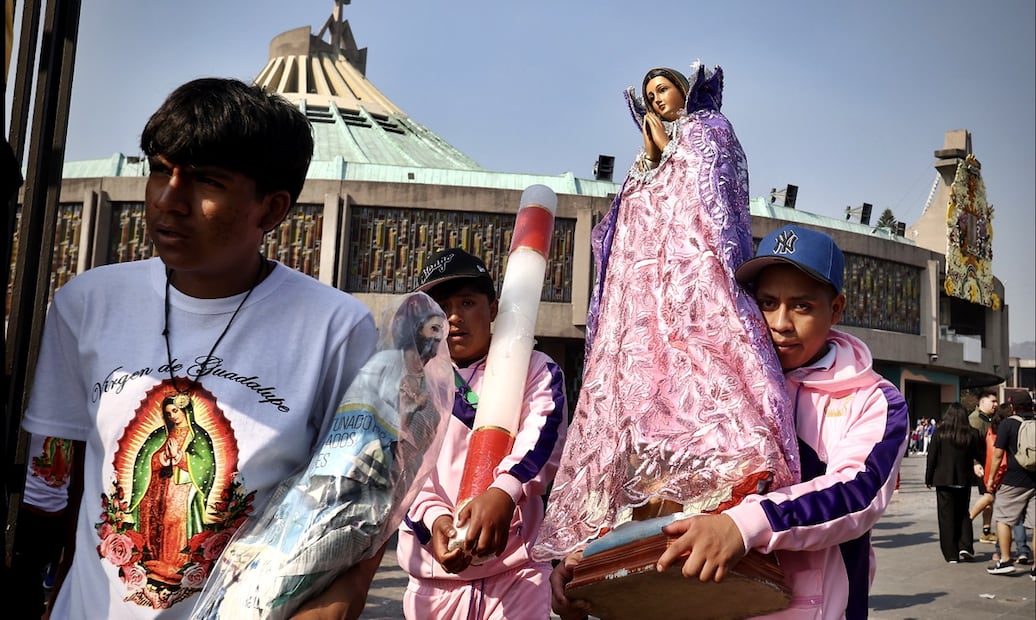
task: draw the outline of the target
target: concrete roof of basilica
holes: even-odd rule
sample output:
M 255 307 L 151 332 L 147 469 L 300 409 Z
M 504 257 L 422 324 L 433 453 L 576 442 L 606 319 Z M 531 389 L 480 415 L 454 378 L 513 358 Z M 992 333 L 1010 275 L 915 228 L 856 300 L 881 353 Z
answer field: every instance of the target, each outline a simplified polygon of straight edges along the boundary
M 554 176 L 493 171 L 484 168 L 436 134 L 407 115 L 366 77 L 366 48 L 357 48 L 348 22 L 333 15 L 316 36 L 308 26 L 283 32 L 270 42 L 268 61 L 256 77 L 255 83 L 283 96 L 304 111 L 313 126 L 315 150 L 307 178 L 351 181 L 394 182 L 521 190 L 537 182 L 546 185 L 558 193 L 602 197 L 617 193 L 619 185 L 613 181 L 577 178 L 571 171 Z M 142 176 L 148 173 L 146 160 L 117 153 L 107 158 L 65 162 L 63 177 L 68 178 Z
M 305 112 L 313 127 L 315 139 L 314 162 L 329 162 L 339 158 L 348 163 L 462 170 L 482 170 L 481 166 L 437 135 L 408 116 L 375 86 L 365 75 L 366 49 L 358 49 L 346 22 L 339 22 L 330 42 L 312 34 L 307 26 L 281 33 L 271 41 L 268 62 L 255 79 L 255 83 L 281 95 L 296 104 Z

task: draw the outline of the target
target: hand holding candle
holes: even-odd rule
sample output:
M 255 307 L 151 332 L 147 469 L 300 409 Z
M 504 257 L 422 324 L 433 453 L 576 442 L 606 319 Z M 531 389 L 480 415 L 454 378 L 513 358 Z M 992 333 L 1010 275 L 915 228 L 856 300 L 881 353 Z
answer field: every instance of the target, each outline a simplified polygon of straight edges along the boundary
M 457 510 L 490 487 L 495 478 L 497 466 L 508 453 L 513 443 L 519 420 L 530 358 L 534 343 L 536 321 L 546 268 L 546 257 L 550 249 L 557 198 L 551 189 L 542 185 L 532 185 L 523 192 L 516 220 L 499 302 L 499 310 L 487 359 L 485 373 L 479 396 L 479 402 L 458 495 Z M 450 546 L 455 548 L 465 545 L 466 527 L 456 527 L 457 534 Z

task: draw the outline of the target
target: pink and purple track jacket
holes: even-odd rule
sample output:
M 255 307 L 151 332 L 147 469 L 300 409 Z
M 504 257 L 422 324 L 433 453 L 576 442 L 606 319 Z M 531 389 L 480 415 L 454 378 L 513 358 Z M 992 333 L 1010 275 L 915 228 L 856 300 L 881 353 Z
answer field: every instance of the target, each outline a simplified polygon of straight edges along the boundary
M 429 546 L 431 526 L 437 518 L 454 512 L 476 410 L 467 394 L 470 390 L 477 394 L 481 386 L 485 365 L 484 359 L 458 371 L 463 384 L 458 387 L 453 412 L 436 466 L 408 512 L 400 529 L 397 550 L 398 564 L 413 577 L 463 581 L 471 581 L 494 575 L 531 562 L 530 553 L 544 515 L 544 496 L 555 474 L 562 454 L 568 419 L 564 377 L 560 367 L 542 352 L 533 351 L 529 366 L 519 427 L 510 454 L 496 467 L 494 486 L 506 491 L 515 502 L 516 507 L 505 552 L 499 557 L 466 569 L 459 574 L 449 574 L 437 563 Z
M 802 482 L 764 495 L 752 496 L 724 513 L 734 519 L 747 547 L 776 553 L 793 593 L 791 608 L 769 617 L 787 619 L 850 619 L 867 617 L 869 589 L 876 571 L 870 531 L 887 506 L 892 496 L 909 432 L 907 405 L 897 389 L 873 370 L 871 354 L 865 344 L 849 334 L 832 330 L 828 340 L 830 351 L 815 365 L 786 372 L 786 385 L 794 407 L 802 470 Z

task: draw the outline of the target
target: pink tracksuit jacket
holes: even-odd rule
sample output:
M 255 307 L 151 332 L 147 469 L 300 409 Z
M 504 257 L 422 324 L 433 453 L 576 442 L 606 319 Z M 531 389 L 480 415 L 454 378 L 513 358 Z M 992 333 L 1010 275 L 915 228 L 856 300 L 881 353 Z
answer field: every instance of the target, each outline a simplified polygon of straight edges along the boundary
M 456 575 L 448 573 L 437 563 L 428 545 L 432 523 L 441 515 L 453 515 L 476 411 L 465 397 L 466 387 L 458 387 L 453 412 L 436 466 L 405 517 L 399 533 L 397 556 L 400 566 L 415 578 L 463 581 L 472 581 L 504 572 L 531 562 L 529 551 L 534 543 L 544 515 L 544 496 L 555 474 L 562 454 L 568 419 L 564 379 L 561 369 L 545 353 L 533 351 L 530 362 L 520 423 L 511 452 L 497 467 L 494 486 L 506 491 L 517 504 L 504 555 L 477 566 L 472 566 Z M 483 360 L 458 371 L 461 377 L 477 395 L 480 388 L 485 365 Z
M 870 531 L 889 504 L 910 430 L 906 403 L 896 388 L 872 369 L 872 356 L 864 343 L 847 333 L 831 330 L 828 354 L 814 365 L 786 372 L 786 384 L 794 409 L 802 469 L 802 482 L 761 496 L 752 496 L 725 512 L 737 523 L 746 547 L 776 553 L 794 595 L 790 608 L 768 617 L 786 619 L 820 619 L 825 620 L 865 618 L 868 612 L 868 592 L 876 571 Z

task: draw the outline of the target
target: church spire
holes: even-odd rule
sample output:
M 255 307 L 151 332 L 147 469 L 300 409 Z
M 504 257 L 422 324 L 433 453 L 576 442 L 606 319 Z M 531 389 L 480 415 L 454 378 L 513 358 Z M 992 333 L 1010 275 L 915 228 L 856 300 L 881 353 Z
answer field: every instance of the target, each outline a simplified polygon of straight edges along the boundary
M 349 24 L 344 18 L 343 6 L 351 3 L 351 0 L 334 0 L 334 6 L 332 10 L 332 14 L 326 21 L 316 36 L 327 43 L 341 55 L 361 73 L 365 75 L 366 59 L 367 48 L 358 49 Z

